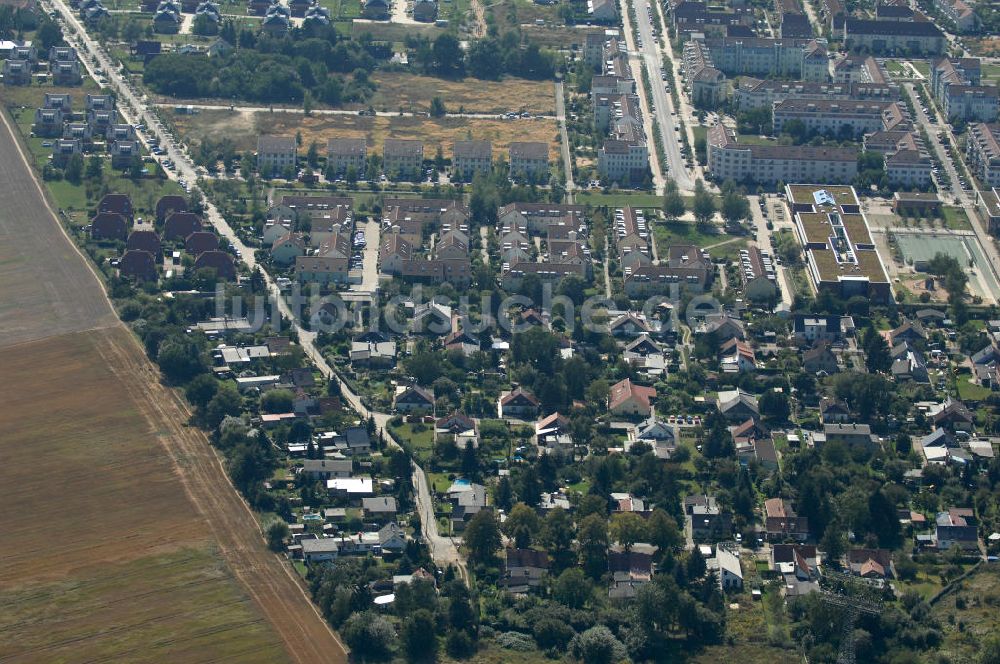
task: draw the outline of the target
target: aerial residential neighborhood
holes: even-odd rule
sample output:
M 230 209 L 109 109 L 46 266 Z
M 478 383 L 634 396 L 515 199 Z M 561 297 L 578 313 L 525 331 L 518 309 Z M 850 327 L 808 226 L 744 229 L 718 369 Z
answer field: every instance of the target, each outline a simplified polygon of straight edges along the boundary
M 4 366 L 0 478 L 5 494 L 0 658 L 14 661 L 507 662 L 995 662 L 1000 652 L 1000 290 L 1000 13 L 985 0 L 760 0 L 498 0 L 262 0 L 238 1 L 0 0 L 0 230 L 0 366 Z

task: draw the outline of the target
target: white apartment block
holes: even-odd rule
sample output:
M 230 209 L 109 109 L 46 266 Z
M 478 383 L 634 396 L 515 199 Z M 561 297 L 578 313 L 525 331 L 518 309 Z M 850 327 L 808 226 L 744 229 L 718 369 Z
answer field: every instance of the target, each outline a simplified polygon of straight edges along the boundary
M 713 178 L 718 181 L 729 179 L 739 182 L 754 182 L 763 184 L 793 181 L 797 179 L 838 183 L 850 182 L 857 174 L 857 151 L 851 148 L 835 148 L 810 146 L 754 145 L 737 143 L 734 132 L 721 124 L 709 128 L 707 139 L 708 170 Z

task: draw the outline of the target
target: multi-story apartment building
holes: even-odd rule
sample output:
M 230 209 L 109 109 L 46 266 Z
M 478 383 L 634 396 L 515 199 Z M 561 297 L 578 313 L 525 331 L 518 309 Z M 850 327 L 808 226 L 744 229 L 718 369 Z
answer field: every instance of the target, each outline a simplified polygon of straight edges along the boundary
M 901 106 L 896 102 L 882 102 L 862 100 L 838 100 L 830 101 L 799 99 L 786 99 L 775 103 L 773 110 L 773 127 L 775 135 L 781 133 L 787 123 L 796 120 L 801 121 L 809 132 L 839 136 L 847 134 L 860 139 L 864 134 L 906 126 L 906 120 Z
M 541 180 L 547 177 L 549 169 L 549 157 L 548 144 L 541 142 L 512 142 L 509 146 L 509 161 L 511 177 L 517 179 L 530 179 Z
M 967 133 L 967 147 L 966 152 L 967 162 L 974 175 L 991 187 L 1000 187 L 1000 124 L 993 124 L 979 123 L 970 126 Z
M 931 90 L 934 97 L 940 100 L 947 86 L 952 85 L 980 86 L 981 82 L 981 60 L 977 58 L 957 58 L 943 57 L 932 60 L 930 69 L 931 81 Z
M 785 186 L 786 199 L 794 216 L 795 231 L 806 253 L 807 271 L 817 290 L 827 290 L 844 300 L 859 294 L 876 302 L 889 302 L 892 298 L 889 278 L 871 235 L 868 223 L 853 187 L 843 186 L 794 184 Z
M 45 137 L 58 137 L 63 135 L 63 124 L 72 118 L 72 101 L 70 95 L 45 93 L 43 107 L 36 109 L 33 130 L 35 135 Z
M 866 48 L 873 52 L 880 53 L 896 52 L 910 54 L 940 54 L 945 50 L 946 38 L 939 28 L 933 22 L 904 22 L 867 20 L 848 17 L 844 23 L 843 38 L 848 49 Z
M 471 181 L 476 173 L 489 173 L 492 167 L 492 147 L 490 141 L 480 140 L 464 140 L 455 142 L 453 146 L 452 173 L 452 178 L 461 181 Z
M 8 58 L 3 61 L 3 80 L 5 85 L 26 85 L 31 83 L 32 71 L 32 64 L 27 61 Z
M 600 32 L 595 32 L 587 33 L 584 45 L 584 59 L 587 64 L 596 71 L 603 71 L 603 57 L 606 46 L 611 39 L 620 39 L 620 32 L 616 29 L 606 29 Z
M 976 122 L 992 122 L 996 120 L 1000 106 L 1000 89 L 996 86 L 976 86 L 949 85 L 945 89 L 942 101 L 942 109 L 949 121 L 961 120 Z
M 768 79 L 762 80 L 744 76 L 734 94 L 735 105 L 742 110 L 751 110 L 768 107 L 787 99 L 802 100 L 835 100 L 839 101 L 864 100 L 889 102 L 899 98 L 898 87 L 876 83 L 841 83 L 793 82 Z
M 79 62 L 77 58 L 75 48 L 68 47 L 52 47 L 49 52 L 49 65 L 52 78 L 54 84 L 63 86 L 78 85 L 83 81 Z
M 918 150 L 903 149 L 895 152 L 885 158 L 885 165 L 887 178 L 891 186 L 901 186 L 921 188 L 928 188 L 932 181 L 932 162 L 926 153 Z
M 730 10 L 721 11 L 714 9 L 709 9 L 706 2 L 686 0 L 667 3 L 667 11 L 672 28 L 679 39 L 685 40 L 694 34 L 724 36 L 730 26 L 749 26 L 753 24 L 754 18 L 752 10 L 746 7 L 734 7 Z
M 297 164 L 297 145 L 295 137 L 266 135 L 262 135 L 258 138 L 257 159 L 257 166 L 259 171 L 269 170 L 273 174 L 281 174 L 287 169 L 295 169 Z
M 832 75 L 835 84 L 852 84 L 856 83 L 885 85 L 891 87 L 895 85 L 882 65 L 873 57 L 869 55 L 848 54 L 833 62 Z
M 755 182 L 763 184 L 786 182 L 797 179 L 823 179 L 830 182 L 843 183 L 850 182 L 857 174 L 857 151 L 851 148 L 837 148 L 809 146 L 755 145 L 737 143 L 734 132 L 720 124 L 709 128 L 707 139 L 708 170 L 714 179 L 720 181 L 731 179 L 740 182 Z
M 365 138 L 330 138 L 327 144 L 327 169 L 338 175 L 344 175 L 353 167 L 356 177 L 364 177 L 367 165 L 367 147 Z
M 424 155 L 422 142 L 415 140 L 398 139 L 386 138 L 383 145 L 383 172 L 391 179 L 415 179 L 419 178 L 423 164 Z
M 827 48 L 815 40 L 725 37 L 705 39 L 705 43 L 709 50 L 713 65 L 728 76 L 747 75 L 766 77 L 784 77 L 807 81 L 826 81 L 829 77 Z
M 685 43 L 683 57 L 685 74 L 693 103 L 696 107 L 713 108 L 726 98 L 726 77 L 714 64 L 710 51 L 701 38 Z
M 974 31 L 979 27 L 980 21 L 973 8 L 973 5 L 963 0 L 934 0 L 933 4 L 936 9 L 955 25 L 955 29 L 960 33 L 965 33 Z
M 865 135 L 863 142 L 864 150 L 868 152 L 876 152 L 884 156 L 888 156 L 902 150 L 909 150 L 920 151 L 924 149 L 922 141 L 915 132 L 903 130 L 893 130 L 889 131 L 878 131 Z
M 931 63 L 931 92 L 950 121 L 959 120 L 979 122 L 992 122 L 997 118 L 999 97 L 997 86 L 981 86 L 981 61 L 977 58 L 940 58 Z
M 609 129 L 609 136 L 598 151 L 598 170 L 604 182 L 617 182 L 623 184 L 638 183 L 647 177 L 649 172 L 649 158 L 638 99 L 635 95 L 622 95 L 609 99 L 607 104 L 599 106 L 595 105 L 595 124 Z

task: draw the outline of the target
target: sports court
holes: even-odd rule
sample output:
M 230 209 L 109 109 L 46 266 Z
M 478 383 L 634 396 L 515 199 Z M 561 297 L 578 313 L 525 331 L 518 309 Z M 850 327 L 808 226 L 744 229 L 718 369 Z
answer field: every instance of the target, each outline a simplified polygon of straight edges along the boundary
M 969 288 L 972 292 L 979 294 L 988 300 L 995 301 L 1000 293 L 1000 286 L 996 281 L 977 240 L 974 235 L 961 235 L 929 233 L 908 233 L 904 231 L 894 230 L 894 236 L 905 261 L 919 271 L 926 270 L 926 263 L 939 253 L 947 254 L 953 257 L 963 266 L 970 270 Z

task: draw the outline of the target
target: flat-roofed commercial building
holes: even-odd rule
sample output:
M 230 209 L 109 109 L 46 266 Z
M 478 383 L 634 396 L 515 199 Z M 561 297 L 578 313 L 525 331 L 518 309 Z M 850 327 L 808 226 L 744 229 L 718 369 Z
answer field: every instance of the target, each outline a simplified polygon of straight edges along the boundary
M 807 272 L 818 290 L 826 290 L 843 299 L 859 295 L 880 303 L 891 302 L 891 290 L 888 275 L 877 251 L 855 190 L 850 186 L 794 184 L 785 186 L 786 197 L 793 214 L 796 233 L 806 252 Z

